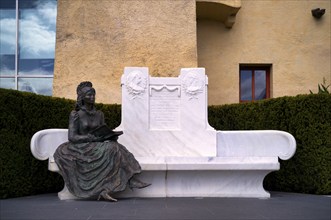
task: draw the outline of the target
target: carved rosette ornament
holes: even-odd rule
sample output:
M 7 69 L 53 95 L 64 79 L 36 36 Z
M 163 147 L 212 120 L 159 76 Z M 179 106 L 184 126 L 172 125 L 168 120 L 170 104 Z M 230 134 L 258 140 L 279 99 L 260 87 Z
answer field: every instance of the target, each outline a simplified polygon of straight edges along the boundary
M 189 100 L 194 99 L 198 99 L 197 95 L 200 93 L 202 93 L 205 85 L 204 77 L 204 75 L 199 74 L 195 72 L 190 72 L 186 74 L 182 82 L 182 85 L 185 92 L 189 97 Z
M 126 80 L 126 87 L 128 92 L 131 96 L 131 99 L 133 99 L 137 98 L 145 93 L 146 89 L 147 81 L 147 79 L 141 71 L 136 70 L 127 75 Z

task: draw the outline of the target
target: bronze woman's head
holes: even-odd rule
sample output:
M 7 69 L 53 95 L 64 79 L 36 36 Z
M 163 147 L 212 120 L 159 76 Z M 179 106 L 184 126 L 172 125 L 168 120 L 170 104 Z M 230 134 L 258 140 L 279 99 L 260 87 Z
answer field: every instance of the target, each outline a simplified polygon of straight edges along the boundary
M 80 110 L 85 105 L 84 100 L 85 95 L 89 92 L 93 92 L 95 95 L 95 89 L 93 87 L 92 83 L 88 81 L 83 81 L 85 82 L 81 82 L 77 87 L 77 95 L 76 110 Z

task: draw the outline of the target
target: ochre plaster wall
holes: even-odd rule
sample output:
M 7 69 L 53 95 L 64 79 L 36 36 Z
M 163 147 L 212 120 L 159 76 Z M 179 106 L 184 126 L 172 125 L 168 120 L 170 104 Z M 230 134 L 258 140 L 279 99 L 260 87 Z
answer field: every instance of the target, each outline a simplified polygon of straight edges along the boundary
M 309 90 L 317 91 L 317 84 L 322 82 L 324 77 L 331 84 L 330 55 L 330 25 L 330 0 L 289 1 L 267 0 L 221 0 L 197 0 L 197 2 L 207 2 L 241 6 L 232 29 L 226 28 L 223 23 L 213 20 L 199 20 L 196 24 L 196 0 L 75 0 L 58 0 L 57 36 L 53 95 L 57 96 L 76 99 L 75 88 L 80 81 L 89 80 L 93 82 L 97 92 L 97 102 L 110 103 L 121 103 L 120 78 L 125 66 L 144 66 L 149 67 L 151 76 L 177 76 L 181 67 L 205 67 L 209 80 L 209 104 L 226 104 L 239 102 L 239 64 L 271 64 L 271 97 L 289 96 L 309 93 Z M 311 10 L 318 7 L 327 9 L 325 14 L 319 21 L 312 17 Z
M 331 9 L 329 0 L 289 1 L 265 0 L 242 0 L 240 9 L 236 17 L 236 22 L 231 29 L 226 29 L 222 23 L 208 20 L 198 20 L 198 66 L 206 68 L 206 73 L 209 78 L 209 104 L 239 103 L 239 64 L 272 64 L 271 75 L 271 97 L 290 96 L 309 93 L 310 90 L 317 92 L 317 85 L 323 81 L 323 76 L 329 84 L 331 80 L 330 59 L 330 36 L 331 32 L 330 15 Z M 311 14 L 311 9 L 318 8 L 326 8 L 326 13 L 320 20 L 316 20 Z
M 149 67 L 150 74 L 154 76 L 178 76 L 181 67 L 197 67 L 197 49 L 195 0 L 178 0 L 174 1 L 164 0 L 120 0 L 58 0 L 57 31 L 55 69 L 53 87 L 53 96 L 76 99 L 76 87 L 79 82 L 87 80 L 92 81 L 97 91 L 97 102 L 108 103 L 121 103 L 121 96 L 120 79 L 125 66 L 144 66 Z

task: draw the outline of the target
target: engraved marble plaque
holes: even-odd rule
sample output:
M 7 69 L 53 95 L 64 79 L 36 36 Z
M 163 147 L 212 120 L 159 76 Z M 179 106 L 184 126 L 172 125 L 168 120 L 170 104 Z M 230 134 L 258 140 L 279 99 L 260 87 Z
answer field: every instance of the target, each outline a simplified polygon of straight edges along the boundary
M 150 130 L 174 130 L 180 128 L 180 88 L 176 86 L 170 87 L 165 86 L 160 88 L 155 86 L 150 88 L 150 109 L 149 107 L 150 113 Z

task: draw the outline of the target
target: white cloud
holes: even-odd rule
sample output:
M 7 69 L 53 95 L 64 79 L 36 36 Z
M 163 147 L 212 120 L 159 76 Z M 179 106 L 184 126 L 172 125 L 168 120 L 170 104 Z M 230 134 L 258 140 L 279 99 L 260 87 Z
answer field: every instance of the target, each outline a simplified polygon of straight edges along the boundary
M 23 76 L 26 75 L 36 75 L 34 74 L 43 75 L 52 75 L 53 73 L 53 71 L 49 71 L 39 68 L 38 69 L 34 69 L 30 71 L 20 71 L 19 74 Z
M 54 24 L 54 26 L 56 22 L 57 10 L 57 5 L 55 1 L 47 1 L 43 0 L 42 2 L 41 0 L 38 2 L 38 6 L 37 8 L 38 12 L 44 20 L 47 20 L 48 24 Z
M 56 18 L 56 1 L 43 1 L 39 1 L 36 9 L 28 9 L 23 11 L 21 15 L 20 26 L 20 54 L 21 58 L 54 58 L 55 42 L 56 32 L 55 28 Z
M 43 0 L 38 2 L 37 8 L 31 9 L 25 9 L 21 10 L 20 18 L 19 23 L 19 42 L 20 58 L 54 58 L 56 32 L 55 28 L 57 9 L 56 1 L 47 1 Z M 15 45 L 16 39 L 15 35 L 16 27 L 16 23 L 15 19 L 11 18 L 4 18 L 0 20 L 1 34 L 0 32 L 1 42 L 1 54 L 13 54 L 15 51 Z
M 0 20 L 0 35 L 1 43 L 0 54 L 11 54 L 15 53 L 16 32 L 15 28 L 16 24 L 15 19 L 5 18 Z
M 47 29 L 48 28 L 39 24 L 37 20 L 35 20 L 36 16 L 32 16 L 28 18 L 30 19 L 25 19 L 21 20 L 20 25 L 20 35 L 19 39 L 20 51 L 20 58 L 54 58 L 55 41 L 55 37 L 56 35 L 55 31 Z

